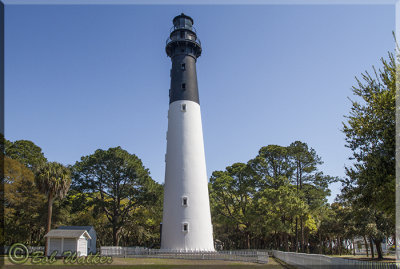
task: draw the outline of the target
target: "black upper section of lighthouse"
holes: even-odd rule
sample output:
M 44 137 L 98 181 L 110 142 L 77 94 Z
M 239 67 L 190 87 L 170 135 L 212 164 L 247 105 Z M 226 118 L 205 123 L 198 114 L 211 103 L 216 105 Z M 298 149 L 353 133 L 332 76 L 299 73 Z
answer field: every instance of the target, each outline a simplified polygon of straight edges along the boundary
M 182 13 L 181 15 L 176 16 L 173 20 L 173 26 L 171 29 L 169 37 L 166 43 L 166 52 L 169 57 L 171 57 L 172 64 L 171 73 L 171 87 L 169 92 L 170 104 L 175 101 L 182 100 L 188 100 L 193 101 L 199 104 L 199 99 L 196 69 L 196 60 L 201 54 L 202 50 L 200 41 L 197 37 L 192 18 Z

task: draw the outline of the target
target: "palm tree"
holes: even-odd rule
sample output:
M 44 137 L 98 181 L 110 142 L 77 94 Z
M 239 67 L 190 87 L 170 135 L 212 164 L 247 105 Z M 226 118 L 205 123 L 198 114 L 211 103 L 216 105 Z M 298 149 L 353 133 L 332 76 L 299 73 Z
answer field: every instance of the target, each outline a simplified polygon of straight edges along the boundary
M 57 162 L 49 162 L 40 165 L 36 168 L 35 175 L 36 184 L 40 191 L 45 194 L 48 198 L 48 209 L 47 224 L 46 233 L 50 232 L 51 226 L 52 210 L 53 202 L 58 196 L 61 200 L 65 197 L 68 191 L 71 184 L 71 174 L 70 169 Z M 47 255 L 47 249 L 48 247 L 46 239 L 45 250 L 45 255 Z

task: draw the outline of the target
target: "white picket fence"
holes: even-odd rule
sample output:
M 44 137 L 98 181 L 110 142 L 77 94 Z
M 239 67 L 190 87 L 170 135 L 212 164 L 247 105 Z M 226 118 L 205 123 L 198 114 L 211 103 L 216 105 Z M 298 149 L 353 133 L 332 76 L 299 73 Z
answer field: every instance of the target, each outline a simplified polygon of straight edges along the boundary
M 273 256 L 281 260 L 290 265 L 292 265 L 298 268 L 311 269 L 322 268 L 337 269 L 344 268 L 371 269 L 375 268 L 380 269 L 400 269 L 400 264 L 378 262 L 374 262 L 362 261 L 347 259 L 325 256 L 326 255 L 286 252 L 279 251 L 273 250 Z
M 32 252 L 40 251 L 44 252 L 45 247 L 43 246 L 26 246 L 28 250 L 29 253 L 34 253 Z M 0 254 L 5 255 L 3 254 L 8 254 L 8 249 L 9 251 L 10 246 L 1 246 L 0 249 Z
M 260 263 L 268 264 L 268 252 L 259 250 L 246 250 L 224 251 L 212 251 L 208 252 L 200 251 L 184 251 L 153 249 L 149 249 L 137 247 L 117 247 L 105 246 L 100 248 L 100 252 L 102 256 L 132 257 L 141 258 L 156 258 L 175 259 L 198 260 L 215 260 L 238 261 Z

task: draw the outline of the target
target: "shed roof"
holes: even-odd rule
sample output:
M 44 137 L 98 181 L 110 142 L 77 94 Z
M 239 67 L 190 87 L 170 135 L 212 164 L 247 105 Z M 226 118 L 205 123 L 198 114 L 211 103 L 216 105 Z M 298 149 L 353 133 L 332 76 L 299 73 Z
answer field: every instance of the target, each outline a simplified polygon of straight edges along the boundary
M 94 227 L 92 226 L 61 226 L 57 227 L 57 229 L 72 230 L 85 230 L 89 232 L 92 228 L 94 231 Z
M 87 237 L 88 239 L 92 239 L 86 230 L 75 230 L 57 229 L 53 229 L 46 234 L 45 237 L 49 237 L 68 238 L 78 238 L 82 236 L 83 235 Z

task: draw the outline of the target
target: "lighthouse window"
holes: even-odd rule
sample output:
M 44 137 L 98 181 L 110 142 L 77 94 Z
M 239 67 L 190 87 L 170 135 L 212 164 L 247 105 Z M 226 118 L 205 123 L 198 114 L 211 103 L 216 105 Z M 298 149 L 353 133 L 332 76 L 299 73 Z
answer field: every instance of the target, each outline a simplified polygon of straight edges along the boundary
M 181 111 L 185 112 L 186 110 L 186 104 L 182 104 L 181 107 Z
M 188 228 L 189 224 L 187 223 L 183 223 L 183 229 L 182 227 L 183 232 L 188 232 Z
M 188 198 L 187 197 L 183 197 L 182 200 L 182 206 L 187 206 L 188 204 Z
M 186 85 L 187 84 L 183 83 L 182 82 L 181 87 L 184 91 L 186 89 Z
M 180 37 L 183 38 L 184 38 L 185 33 L 183 32 L 185 31 L 180 31 Z
M 181 69 L 184 70 L 185 70 L 185 63 L 182 63 L 181 65 Z

